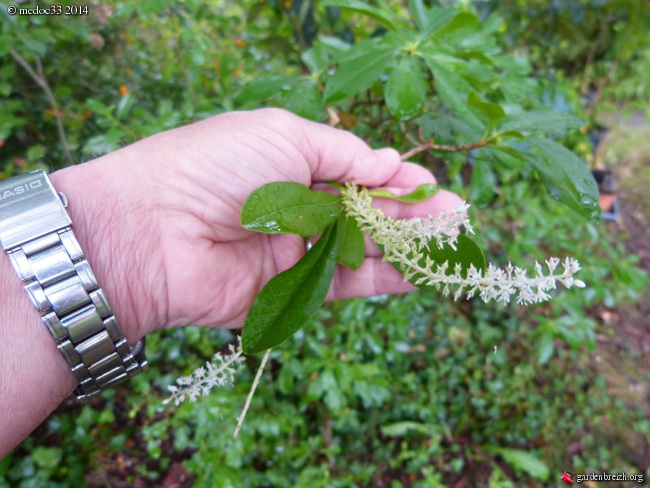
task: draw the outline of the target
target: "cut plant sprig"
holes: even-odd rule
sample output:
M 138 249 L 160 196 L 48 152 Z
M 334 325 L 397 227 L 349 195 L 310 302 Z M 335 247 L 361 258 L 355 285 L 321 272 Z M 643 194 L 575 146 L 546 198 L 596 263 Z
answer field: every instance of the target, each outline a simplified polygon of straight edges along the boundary
M 564 259 L 562 273 L 554 274 L 561 261 L 553 257 L 546 261 L 547 272 L 537 262 L 534 267 L 535 276 L 529 277 L 527 271 L 510 264 L 503 269 L 486 264 L 482 251 L 466 234 L 474 233 L 466 212 L 470 206 L 464 202 L 451 212 L 422 219 L 394 220 L 372 205 L 372 198 L 389 198 L 410 203 L 422 202 L 439 191 L 436 185 L 422 185 L 408 195 L 396 196 L 386 190 L 369 190 L 352 183 L 337 185 L 340 195 L 312 190 L 303 185 L 288 182 L 263 185 L 250 195 L 242 210 L 241 223 L 247 229 L 269 234 L 292 233 L 307 237 L 321 233 L 320 239 L 294 266 L 271 279 L 255 299 L 243 328 L 242 347 L 245 354 L 257 354 L 286 341 L 302 327 L 323 303 L 329 290 L 337 263 L 357 270 L 365 256 L 364 230 L 384 253 L 384 260 L 390 262 L 414 285 L 442 291 L 446 295 L 452 293 L 457 300 L 465 291 L 469 297 L 477 295 L 486 301 L 494 300 L 507 303 L 513 296 L 520 305 L 545 301 L 551 298 L 549 291 L 556 288 L 558 282 L 568 288 L 585 286 L 583 282 L 574 278 L 580 267 L 578 262 L 571 258 Z
M 176 385 L 168 386 L 171 396 L 163 402 L 178 404 L 187 399 L 194 401 L 201 395 L 207 395 L 213 387 L 232 384 L 237 367 L 243 360 L 243 355 L 265 352 L 234 434 L 238 435 L 272 348 L 286 341 L 298 331 L 322 305 L 329 290 L 337 263 L 354 270 L 360 266 L 365 256 L 364 230 L 382 251 L 385 261 L 392 263 L 408 281 L 423 288 L 432 288 L 457 299 L 465 292 L 469 297 L 477 295 L 487 302 L 493 300 L 507 303 L 514 295 L 518 304 L 529 304 L 550 300 L 550 292 L 559 282 L 566 287 L 584 287 L 585 283 L 573 277 L 581 268 L 575 259 L 567 258 L 561 263 L 557 257 L 546 260 L 547 274 L 539 263 L 535 263 L 533 277 L 527 277 L 527 270 L 508 264 L 503 270 L 486 262 L 482 251 L 465 233 L 474 233 L 466 213 L 470 205 L 463 203 L 451 212 L 420 219 L 394 220 L 372 205 L 372 198 L 388 198 L 408 203 L 417 203 L 432 197 L 438 190 L 437 185 L 425 184 L 407 195 L 397 196 L 385 190 L 369 190 L 352 183 L 333 185 L 342 193 L 338 195 L 312 190 L 296 183 L 280 182 L 265 185 L 254 191 L 245 202 L 241 215 L 241 225 L 250 230 L 268 234 L 291 233 L 306 237 L 321 234 L 317 242 L 294 266 L 272 278 L 258 294 L 247 316 L 238 347 L 230 345 L 230 355 L 217 354 L 205 367 L 198 368 L 191 376 L 179 378 Z M 564 269 L 559 275 L 554 273 L 560 266 Z

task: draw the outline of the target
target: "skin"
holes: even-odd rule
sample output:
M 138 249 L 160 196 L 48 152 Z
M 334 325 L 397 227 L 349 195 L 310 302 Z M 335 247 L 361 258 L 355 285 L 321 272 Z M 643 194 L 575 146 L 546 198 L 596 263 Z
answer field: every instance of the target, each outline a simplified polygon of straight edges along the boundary
M 372 150 L 367 144 L 348 132 L 309 122 L 280 109 L 267 109 L 250 112 L 234 112 L 213 117 L 198 123 L 156 135 L 88 163 L 59 170 L 50 176 L 55 188 L 67 196 L 75 233 L 101 287 L 105 290 L 125 336 L 130 343 L 157 329 L 187 325 L 240 328 L 256 294 L 274 275 L 292 266 L 305 253 L 304 240 L 297 236 L 257 234 L 241 228 L 239 217 L 241 208 L 249 193 L 263 184 L 276 181 L 293 181 L 310 186 L 316 182 L 353 180 L 364 186 L 386 188 L 403 195 L 423 183 L 435 183 L 433 175 L 421 166 L 401 162 L 398 153 L 391 149 Z M 3 329 L 3 341 L 0 347 L 0 458 L 4 457 L 35 428 L 73 391 L 76 381 L 19 282 L 6 256 L 0 259 L 0 323 Z M 382 263 L 378 248 L 368 241 L 366 258 L 359 271 L 338 268 L 327 299 L 407 292 L 413 289 L 389 263 Z M 395 219 L 449 212 L 461 202 L 456 195 L 442 190 L 428 201 L 413 205 L 383 200 L 376 204 Z

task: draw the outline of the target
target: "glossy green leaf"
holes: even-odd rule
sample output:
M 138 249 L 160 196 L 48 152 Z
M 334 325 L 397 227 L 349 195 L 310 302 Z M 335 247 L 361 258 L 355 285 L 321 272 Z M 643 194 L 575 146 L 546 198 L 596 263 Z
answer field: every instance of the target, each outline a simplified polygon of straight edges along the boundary
M 364 235 L 354 218 L 348 218 L 342 213 L 338 218 L 338 241 L 337 262 L 353 270 L 359 269 L 365 257 L 365 242 Z
M 483 253 L 479 246 L 468 237 L 464 235 L 460 235 L 455 245 L 457 250 L 446 244 L 440 249 L 435 241 L 429 242 L 429 250 L 425 249 L 422 251 L 423 257 L 417 262 L 422 266 L 426 266 L 426 257 L 430 258 L 437 264 L 442 264 L 447 260 L 449 264 L 446 273 L 449 275 L 454 274 L 454 269 L 457 263 L 461 265 L 461 276 L 467 276 L 467 272 L 472 264 L 476 269 L 485 271 L 486 267 L 486 261 Z M 434 289 L 434 287 L 422 284 L 416 284 L 418 280 L 425 276 L 417 272 L 408 281 L 423 289 Z M 395 267 L 402 272 L 399 265 Z
M 408 119 L 420 113 L 424 102 L 427 88 L 425 78 L 420 68 L 418 59 L 413 57 L 405 57 L 400 62 L 398 66 L 391 73 L 385 87 L 385 97 L 386 103 L 390 111 L 397 119 L 401 120 Z
M 413 191 L 405 195 L 395 195 L 384 189 L 378 189 L 369 191 L 369 195 L 373 197 L 386 198 L 406 203 L 418 203 L 428 199 L 435 195 L 440 189 L 438 185 L 432 184 L 421 184 Z
M 486 133 L 489 133 L 494 126 L 505 116 L 505 112 L 500 105 L 488 102 L 482 101 L 475 92 L 471 92 L 468 97 L 468 104 L 477 109 L 488 119 L 488 124 L 486 129 Z
M 518 131 L 514 130 L 508 130 L 503 132 L 499 132 L 496 137 L 500 139 L 505 138 L 511 138 L 524 139 L 524 137 L 522 133 Z
M 469 25 L 478 22 L 478 18 L 474 14 L 467 12 L 458 12 L 454 9 L 446 9 L 437 11 L 434 9 L 429 15 L 430 20 L 428 29 L 424 35 L 424 39 L 437 39 Z
M 301 58 L 312 74 L 317 75 L 324 71 L 329 65 L 329 58 L 326 45 L 320 44 L 302 52 Z
M 323 35 L 319 37 L 320 44 L 328 48 L 333 55 L 339 54 L 348 51 L 352 46 L 348 43 L 338 37 L 334 36 Z
M 436 7 L 429 9 L 426 14 L 427 18 L 426 23 L 427 27 L 422 33 L 422 39 L 425 40 L 431 37 L 451 21 L 458 13 L 455 8 L 443 8 Z
M 320 4 L 325 7 L 334 7 L 352 11 L 368 16 L 389 29 L 394 31 L 398 29 L 398 27 L 394 20 L 397 20 L 396 15 L 384 11 L 359 0 L 325 0 Z
M 378 42 L 365 42 L 362 49 L 349 50 L 345 52 L 346 56 L 326 83 L 325 96 L 327 103 L 335 102 L 359 93 L 371 87 L 379 78 L 396 52 L 395 48 Z
M 493 67 L 496 66 L 494 62 L 491 58 L 480 52 L 474 51 L 464 51 L 455 53 L 455 57 L 462 59 L 472 60 L 476 60 L 486 65 Z
M 538 110 L 536 111 L 526 112 L 513 116 L 509 116 L 501 128 L 503 131 L 514 130 L 521 132 L 535 132 L 558 136 L 564 136 L 569 129 L 578 129 L 584 125 L 584 121 L 581 119 L 572 115 L 564 114 L 549 110 Z
M 500 455 L 506 462 L 516 470 L 524 472 L 536 479 L 543 481 L 548 479 L 550 472 L 545 463 L 536 456 L 526 451 L 519 450 L 494 446 L 482 446 L 485 451 Z
M 286 109 L 302 117 L 314 120 L 324 112 L 325 107 L 321 92 L 316 81 L 316 80 L 309 78 L 300 81 L 291 87 L 283 96 L 283 102 Z
M 408 0 L 409 11 L 417 29 L 421 32 L 425 32 L 429 24 L 426 9 L 423 0 Z
M 467 101 L 467 98 L 472 90 L 469 84 L 460 76 L 444 67 L 439 63 L 430 57 L 426 57 L 425 60 L 429 66 L 434 75 L 434 84 L 439 98 L 441 102 L 452 110 L 459 118 L 475 131 L 483 133 L 485 125 L 472 110 Z
M 473 167 L 469 188 L 470 196 L 473 204 L 480 207 L 486 205 L 493 199 L 495 194 L 496 180 L 490 165 L 487 161 L 481 160 L 477 160 Z
M 314 191 L 301 184 L 290 182 L 275 182 L 264 185 L 250 194 L 241 211 L 241 225 L 248 230 L 270 234 L 288 233 L 300 235 L 304 237 L 313 236 L 321 232 L 336 219 L 342 209 L 340 196 L 320 191 Z
M 299 77 L 295 76 L 266 76 L 255 79 L 240 89 L 234 94 L 233 99 L 236 103 L 264 100 L 281 93 L 284 88 L 289 86 Z
M 336 265 L 337 246 L 338 242 L 336 223 L 326 229 L 316 244 L 294 266 L 271 279 L 256 297 L 246 318 L 242 333 L 242 348 L 245 354 L 256 354 L 283 343 L 299 330 L 320 307 L 323 303 L 330 287 Z
M 563 146 L 551 140 L 537 137 L 527 138 L 528 145 L 538 150 L 538 154 L 525 154 L 526 161 L 535 168 L 553 198 L 566 204 L 574 210 L 584 215 L 596 223 L 600 220 L 599 193 L 598 187 L 594 177 L 588 169 L 584 161 Z

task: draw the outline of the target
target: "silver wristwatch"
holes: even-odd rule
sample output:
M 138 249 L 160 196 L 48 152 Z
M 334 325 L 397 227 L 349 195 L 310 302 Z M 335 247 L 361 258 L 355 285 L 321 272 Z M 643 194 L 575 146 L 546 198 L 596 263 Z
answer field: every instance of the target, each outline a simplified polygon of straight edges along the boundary
M 64 195 L 56 192 L 45 172 L 41 170 L 25 174 L 0 182 L 0 245 L 7 254 L 25 289 L 79 383 L 74 393 L 82 403 L 100 394 L 101 390 L 134 376 L 147 367 L 144 351 L 144 341 L 138 341 L 132 349 L 123 336 L 106 298 L 104 291 L 100 288 L 72 230 L 72 223 L 66 211 L 67 201 Z

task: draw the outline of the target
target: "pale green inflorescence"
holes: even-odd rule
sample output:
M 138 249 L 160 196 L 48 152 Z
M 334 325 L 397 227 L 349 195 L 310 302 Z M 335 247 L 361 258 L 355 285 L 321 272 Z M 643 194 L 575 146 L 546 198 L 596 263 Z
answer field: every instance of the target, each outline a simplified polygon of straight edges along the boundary
M 342 193 L 346 214 L 356 220 L 363 231 L 367 232 L 373 241 L 383 248 L 385 261 L 398 264 L 407 280 L 417 275 L 422 276 L 415 284 L 432 286 L 447 295 L 454 289 L 454 298 L 458 299 L 465 290 L 470 298 L 476 293 L 485 301 L 495 300 L 506 303 L 515 295 L 517 303 L 525 305 L 549 300 L 551 296 L 547 292 L 555 288 L 558 282 L 569 288 L 574 287 L 584 288 L 585 283 L 572 277 L 580 270 L 578 260 L 567 257 L 562 264 L 563 273 L 553 274 L 560 264 L 559 258 L 550 258 L 545 261 L 549 273 L 545 275 L 541 265 L 536 262 L 534 267 L 536 276 L 528 278 L 527 271 L 509 263 L 504 270 L 489 264 L 485 273 L 472 265 L 465 275 L 458 263 L 451 274 L 447 274 L 448 262 L 436 263 L 424 254 L 429 242 L 435 241 L 441 249 L 446 243 L 453 248 L 463 226 L 468 233 L 473 233 L 467 214 L 468 204 L 464 203 L 450 213 L 424 219 L 395 220 L 388 217 L 380 210 L 372 207 L 372 199 L 367 190 L 348 183 Z M 424 266 L 420 263 L 424 257 Z
M 212 388 L 234 384 L 234 376 L 241 363 L 245 360 L 241 348 L 241 341 L 239 337 L 237 346 L 229 345 L 230 353 L 224 356 L 220 353 L 215 354 L 211 362 L 206 362 L 205 367 L 198 368 L 193 372 L 191 376 L 181 377 L 176 380 L 177 385 L 169 385 L 168 389 L 171 395 L 163 401 L 163 405 L 173 401 L 177 406 L 188 398 L 192 403 L 200 396 L 208 395 Z

